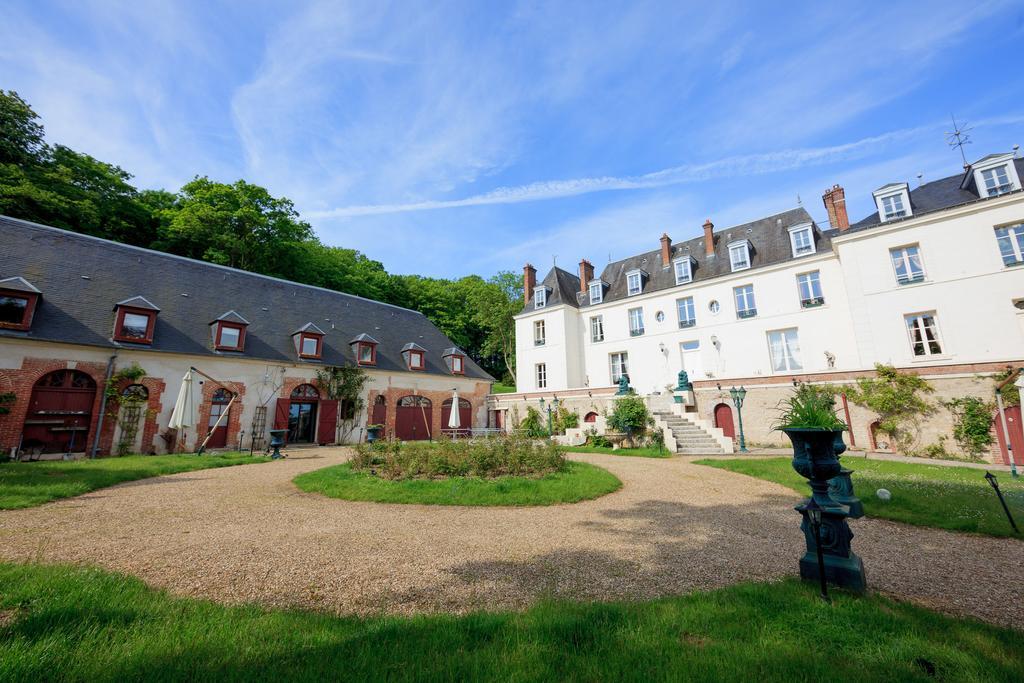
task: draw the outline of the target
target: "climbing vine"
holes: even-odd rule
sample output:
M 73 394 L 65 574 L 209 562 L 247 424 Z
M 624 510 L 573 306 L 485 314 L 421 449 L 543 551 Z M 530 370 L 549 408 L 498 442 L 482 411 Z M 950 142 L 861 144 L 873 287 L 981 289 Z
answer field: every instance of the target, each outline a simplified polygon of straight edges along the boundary
M 1001 389 L 1000 393 L 1004 407 L 1008 407 L 1020 405 L 1020 390 L 1012 381 Z M 1002 372 L 997 374 L 992 377 L 995 386 L 997 386 L 1008 378 L 1014 370 L 1013 368 L 1008 368 Z
M 902 452 L 910 450 L 918 435 L 918 427 L 922 418 L 934 412 L 934 406 L 924 397 L 935 389 L 924 379 L 914 374 L 901 372 L 890 365 L 875 364 L 876 377 L 858 379 L 856 388 L 846 391 L 849 400 L 876 413 L 879 417 L 877 430 L 890 437 Z
M 969 396 L 952 400 L 944 403 L 945 407 L 950 411 L 954 419 L 953 436 L 961 447 L 971 456 L 978 457 L 988 450 L 993 441 L 990 429 L 994 408 L 993 404 L 975 396 Z
M 129 402 L 133 400 L 139 400 L 131 396 L 122 396 L 120 388 L 124 382 L 137 383 L 146 376 L 146 371 L 136 363 L 133 362 L 131 366 L 122 369 L 112 374 L 105 387 L 105 394 L 109 405 L 113 404 L 115 412 L 118 405 L 124 402 Z
M 368 374 L 361 368 L 357 366 L 328 366 L 322 369 L 317 369 L 314 384 L 330 399 L 339 401 L 341 409 L 339 413 L 339 430 L 345 429 L 345 438 L 354 429 L 358 417 L 365 405 L 365 401 L 362 397 L 364 387 L 369 378 Z

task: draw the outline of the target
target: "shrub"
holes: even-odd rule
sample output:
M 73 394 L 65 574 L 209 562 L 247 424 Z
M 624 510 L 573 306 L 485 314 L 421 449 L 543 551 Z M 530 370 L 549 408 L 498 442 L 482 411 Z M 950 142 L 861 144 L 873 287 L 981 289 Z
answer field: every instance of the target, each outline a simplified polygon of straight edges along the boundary
M 567 429 L 576 428 L 579 426 L 579 415 L 562 406 L 560 406 L 553 416 L 553 432 L 556 434 L 565 434 Z
M 615 401 L 614 411 L 608 416 L 607 421 L 609 427 L 618 432 L 625 433 L 631 439 L 643 436 L 649 426 L 653 426 L 654 422 L 642 398 L 634 396 L 626 396 Z
M 954 421 L 953 435 L 957 442 L 966 453 L 973 457 L 979 457 L 989 449 L 993 440 L 990 430 L 994 405 L 977 397 L 970 396 L 952 400 L 944 403 L 953 415 Z
M 356 446 L 351 465 L 353 470 L 392 480 L 421 478 L 430 479 L 460 476 L 491 478 L 502 476 L 538 476 L 566 470 L 567 462 L 557 445 L 550 441 L 538 442 L 524 436 L 509 435 L 483 440 L 444 440 L 430 443 L 424 442 L 379 441 L 372 444 L 363 443 Z
M 539 412 L 531 406 L 527 406 L 527 415 L 519 424 L 519 429 L 523 431 L 527 436 L 535 438 L 549 436 L 546 424 L 546 418 L 543 418 Z
M 586 441 L 586 445 L 592 446 L 609 448 L 613 446 L 612 442 L 604 436 L 597 432 L 596 428 L 591 428 L 585 432 Z
M 836 416 L 834 394 L 832 388 L 805 384 L 800 384 L 794 394 L 780 403 L 781 414 L 775 428 L 779 430 L 790 428 L 797 429 L 824 429 L 828 430 L 845 429 L 846 425 Z
M 913 374 L 900 372 L 892 366 L 875 364 L 876 377 L 859 379 L 856 388 L 847 391 L 848 398 L 855 403 L 874 411 L 879 417 L 877 431 L 889 436 L 901 451 L 909 451 L 918 435 L 917 426 L 921 418 L 933 412 L 934 408 L 922 395 L 934 392 L 933 387 L 925 380 Z

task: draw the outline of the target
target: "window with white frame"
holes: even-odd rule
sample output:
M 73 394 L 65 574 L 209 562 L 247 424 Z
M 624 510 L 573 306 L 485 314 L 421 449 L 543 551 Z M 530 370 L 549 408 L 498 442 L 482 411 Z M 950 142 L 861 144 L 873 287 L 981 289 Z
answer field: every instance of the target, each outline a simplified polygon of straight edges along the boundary
M 902 217 L 906 216 L 906 211 L 903 202 L 902 194 L 897 194 L 888 196 L 882 197 L 883 213 L 886 220 Z
M 546 363 L 540 363 L 535 366 L 536 389 L 543 389 L 547 387 L 547 380 Z
M 539 320 L 534 322 L 534 338 L 535 346 L 545 345 L 546 341 L 546 329 L 544 320 Z
M 754 317 L 757 313 L 753 287 L 752 285 L 739 286 L 734 288 L 734 294 L 737 314 L 737 318 L 743 319 Z
M 1009 266 L 1019 265 L 1024 263 L 1024 223 L 1021 224 L 998 228 L 995 231 L 1000 252 L 1004 265 Z
M 904 316 L 912 352 L 915 357 L 922 357 L 942 355 L 942 347 L 934 311 L 930 312 L 917 313 Z
M 676 285 L 688 283 L 692 281 L 692 266 L 690 257 L 674 260 L 674 267 L 675 281 Z
M 772 368 L 774 372 L 786 372 L 802 370 L 798 332 L 796 328 L 787 329 L 768 332 L 768 337 Z
M 539 309 L 546 307 L 546 294 L 547 292 L 545 287 L 541 287 L 536 290 L 534 294 L 535 300 L 535 308 Z
M 907 246 L 890 249 L 891 258 L 898 284 L 902 285 L 920 282 L 925 278 L 919 245 L 909 245 Z
M 639 294 L 642 292 L 642 271 L 634 271 L 627 274 L 627 295 L 631 296 Z
M 644 334 L 643 309 L 638 307 L 639 308 L 628 309 L 629 330 L 631 336 L 639 336 Z
M 729 249 L 731 269 L 733 272 L 750 268 L 750 243 L 744 239 L 743 241 L 730 244 Z
M 617 384 L 622 376 L 628 374 L 628 354 L 623 352 L 609 354 L 610 366 L 610 376 L 612 385 Z
M 824 301 L 821 288 L 819 271 L 814 271 L 797 275 L 798 291 L 802 308 L 810 308 L 823 305 Z
M 1008 173 L 1006 164 L 997 167 L 981 171 L 982 178 L 984 183 L 987 196 L 992 197 L 1011 191 L 1013 186 Z
M 601 303 L 603 299 L 603 283 L 599 281 L 589 283 L 589 303 L 594 304 Z
M 812 254 L 815 253 L 815 245 L 813 235 L 812 227 L 809 225 L 805 226 L 800 226 L 790 229 L 789 233 L 791 241 L 792 253 L 794 257 Z
M 678 328 L 687 328 L 695 326 L 696 322 L 693 297 L 677 298 Z
M 591 339 L 594 343 L 604 341 L 603 316 L 599 315 L 590 318 L 590 325 Z

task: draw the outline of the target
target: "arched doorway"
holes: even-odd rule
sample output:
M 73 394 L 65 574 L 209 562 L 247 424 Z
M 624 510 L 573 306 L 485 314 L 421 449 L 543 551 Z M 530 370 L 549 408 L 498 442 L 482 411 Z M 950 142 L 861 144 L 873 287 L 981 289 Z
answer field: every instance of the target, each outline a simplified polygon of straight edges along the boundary
M 288 443 L 315 443 L 316 435 L 315 431 L 317 418 L 317 409 L 320 396 L 319 391 L 310 384 L 303 384 L 298 386 L 291 392 L 288 419 L 288 427 L 289 431 L 288 438 Z
M 228 405 L 231 399 L 231 393 L 223 388 L 217 388 L 212 397 L 207 429 L 212 430 L 206 447 L 211 449 L 227 447 L 228 425 L 230 417 Z
M 879 430 L 880 422 L 876 420 L 869 425 L 869 434 L 872 447 L 872 451 L 891 452 L 893 451 L 889 436 Z
M 592 411 L 587 413 L 584 417 L 584 423 L 596 423 L 598 415 L 596 412 Z
M 714 420 L 715 426 L 723 430 L 723 434 L 730 438 L 735 438 L 736 434 L 733 420 L 732 407 L 724 403 L 718 403 L 714 409 Z
M 432 403 L 427 397 L 410 395 L 398 399 L 396 410 L 395 437 L 401 440 L 423 440 L 430 439 L 432 434 Z
M 370 424 L 379 425 L 386 425 L 387 413 L 387 404 L 386 397 L 382 394 L 378 394 L 374 400 L 370 420 Z
M 472 404 L 467 400 L 459 397 L 459 407 L 460 429 L 453 435 L 458 436 L 467 436 L 471 434 L 472 422 Z M 448 426 L 452 408 L 452 399 L 448 398 L 442 403 L 441 426 L 442 430 L 449 430 Z
M 142 416 L 148 403 L 149 393 L 147 388 L 141 384 L 130 384 L 122 390 L 120 398 L 120 409 L 117 421 L 118 435 L 115 448 L 118 455 L 125 455 L 129 453 L 141 451 L 140 445 L 137 441 L 139 426 L 142 421 Z
M 96 384 L 90 376 L 77 370 L 58 370 L 44 375 L 34 385 L 24 425 L 22 449 L 30 452 L 49 453 L 77 452 L 86 450 L 91 417 L 97 389 Z

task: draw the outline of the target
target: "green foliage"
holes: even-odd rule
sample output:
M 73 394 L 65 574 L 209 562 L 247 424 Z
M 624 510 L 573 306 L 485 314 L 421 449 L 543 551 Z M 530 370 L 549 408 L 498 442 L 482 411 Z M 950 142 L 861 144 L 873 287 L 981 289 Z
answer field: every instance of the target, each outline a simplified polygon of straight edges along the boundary
M 794 394 L 780 403 L 780 415 L 774 429 L 778 430 L 791 429 L 816 429 L 829 430 L 846 429 L 846 425 L 837 417 L 834 396 L 831 389 L 808 384 L 800 384 Z
M 531 406 L 526 406 L 526 417 L 518 424 L 518 429 L 528 437 L 537 438 L 549 436 L 546 421 L 546 416 L 542 416 L 540 412 Z
M 974 396 L 969 396 L 945 402 L 945 407 L 952 413 L 954 420 L 953 436 L 966 453 L 974 457 L 978 457 L 987 451 L 993 442 L 990 430 L 993 412 L 995 408 L 994 404 Z
M 119 405 L 139 401 L 135 396 L 123 396 L 121 392 L 121 385 L 126 382 L 132 384 L 140 382 L 146 375 L 146 371 L 136 362 L 132 362 L 132 364 L 113 373 L 106 385 L 104 390 L 110 410 L 115 413 Z
M 891 437 L 901 450 L 909 450 L 917 437 L 917 427 L 921 419 L 933 412 L 934 406 L 922 395 L 934 392 L 933 387 L 924 379 L 914 374 L 900 372 L 892 366 L 875 364 L 876 377 L 857 379 L 857 388 L 846 391 L 849 400 L 873 411 L 879 416 L 878 431 Z
M 599 434 L 595 428 L 591 428 L 585 431 L 586 445 L 589 446 L 599 448 L 611 449 L 613 445 L 611 441 L 603 435 Z
M 12 392 L 5 393 L 0 393 L 0 416 L 5 415 L 10 413 L 9 405 L 15 403 L 16 399 L 16 395 Z
M 314 384 L 326 394 L 327 398 L 334 400 L 345 401 L 351 405 L 354 413 L 358 414 L 364 406 L 362 395 L 363 389 L 369 378 L 365 370 L 357 366 L 328 366 L 316 370 Z
M 552 414 L 552 429 L 555 434 L 564 435 L 567 429 L 576 428 L 579 426 L 579 415 L 563 406 L 560 405 L 558 409 Z
M 867 517 L 893 520 L 915 525 L 999 536 L 1012 536 L 1013 532 L 997 499 L 984 477 L 985 470 L 965 467 L 844 457 L 842 462 L 853 471 L 852 480 L 857 494 L 862 501 Z M 760 459 L 717 459 L 701 460 L 696 463 L 732 471 L 785 485 L 800 495 L 808 495 L 808 481 L 795 472 L 788 458 L 764 458 Z M 999 483 L 1011 511 L 1019 521 L 1024 516 L 1024 480 L 1014 480 L 1008 475 L 999 477 Z M 880 487 L 892 492 L 892 500 L 883 503 L 874 494 Z
M 648 428 L 654 424 L 654 419 L 650 414 L 642 398 L 637 396 L 626 396 L 616 400 L 614 409 L 607 419 L 607 424 L 612 430 L 626 434 L 631 438 L 642 437 Z
M 672 453 L 664 448 L 656 445 L 650 445 L 642 447 L 621 447 L 617 449 L 613 448 L 609 441 L 607 446 L 588 445 L 578 446 L 566 446 L 562 447 L 565 452 L 570 453 L 595 453 L 606 454 L 625 457 L 633 457 L 667 459 L 672 457 Z
M 225 453 L 216 455 L 183 455 L 135 456 L 68 461 L 11 462 L 0 465 L 0 509 L 12 509 L 32 507 L 58 499 L 75 496 L 119 483 L 180 472 L 269 461 L 269 458 L 253 457 L 237 453 Z
M 502 476 L 534 476 L 564 471 L 567 462 L 555 443 L 549 441 L 539 442 L 525 436 L 510 435 L 480 440 L 445 440 L 429 443 L 420 442 L 378 441 L 371 444 L 358 444 L 351 462 L 353 471 L 369 473 L 385 479 L 402 479 L 465 476 L 492 478 Z
M 1020 391 L 1014 382 L 1010 382 L 1001 388 L 1000 393 L 1004 407 L 1008 407 L 1020 405 Z M 1015 372 L 1016 368 L 1007 368 L 1007 369 L 993 376 L 992 379 L 994 384 L 993 389 L 1010 377 L 1011 373 Z

